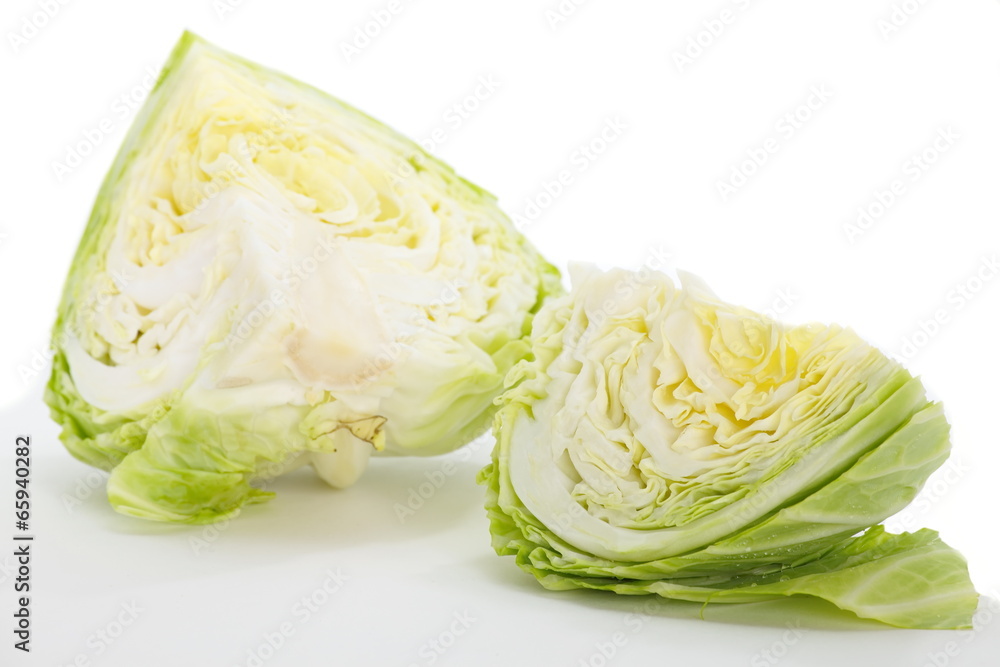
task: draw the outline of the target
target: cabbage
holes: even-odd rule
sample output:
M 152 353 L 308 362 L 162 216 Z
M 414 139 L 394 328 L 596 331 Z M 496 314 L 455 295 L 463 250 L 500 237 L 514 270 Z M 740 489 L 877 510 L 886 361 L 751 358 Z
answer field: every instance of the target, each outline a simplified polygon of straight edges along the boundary
M 520 362 L 509 374 L 494 425 L 497 442 L 490 465 L 479 476 L 489 488 L 487 506 L 494 548 L 553 590 L 586 588 L 704 602 L 747 602 L 789 595 L 814 595 L 862 617 L 910 628 L 968 628 L 978 600 L 963 558 L 929 529 L 895 536 L 878 524 L 907 505 L 949 452 L 949 427 L 940 405 L 927 400 L 920 381 L 847 328 L 819 325 L 789 326 L 721 301 L 696 277 L 683 273 L 679 289 L 668 276 L 573 267 L 573 293 L 550 299 L 534 319 L 532 359 Z
M 547 294 L 560 291 L 559 277 L 497 207 L 493 196 L 465 181 L 407 139 L 332 97 L 185 34 L 169 59 L 105 179 L 68 276 L 53 335 L 54 361 L 46 398 L 68 451 L 85 462 L 111 471 L 107 494 L 116 510 L 143 518 L 207 523 L 236 513 L 242 505 L 271 496 L 255 482 L 307 463 L 336 488 L 355 482 L 372 453 L 429 455 L 453 450 L 487 428 L 505 373 L 530 350 L 526 340 L 533 314 Z

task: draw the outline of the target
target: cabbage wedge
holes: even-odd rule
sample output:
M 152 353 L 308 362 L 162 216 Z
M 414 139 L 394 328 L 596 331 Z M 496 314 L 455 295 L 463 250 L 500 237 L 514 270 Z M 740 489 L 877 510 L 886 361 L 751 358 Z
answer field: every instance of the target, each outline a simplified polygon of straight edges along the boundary
M 789 595 L 816 596 L 860 616 L 907 628 L 969 628 L 978 601 L 963 557 L 926 528 L 911 534 L 887 534 L 879 523 L 905 507 L 949 453 L 949 426 L 939 404 L 928 401 L 919 380 L 849 330 L 836 326 L 786 326 L 754 312 L 721 302 L 698 278 L 684 273 L 680 289 L 665 274 L 599 270 L 575 266 L 572 293 L 549 300 L 534 320 L 532 359 L 520 362 L 508 376 L 493 427 L 497 440 L 491 464 L 482 471 L 494 548 L 553 590 L 586 588 L 704 602 L 747 602 Z
M 466 182 L 411 141 L 326 94 L 185 34 L 171 55 L 105 179 L 68 276 L 53 335 L 54 361 L 46 398 L 69 451 L 84 462 L 109 470 L 108 497 L 117 511 L 149 519 L 193 523 L 216 521 L 272 494 L 252 483 L 309 463 L 333 486 L 344 487 L 358 479 L 372 453 L 429 455 L 453 450 L 487 428 L 505 373 L 527 353 L 531 318 L 547 294 L 561 291 L 558 274 L 516 230 L 490 194 Z

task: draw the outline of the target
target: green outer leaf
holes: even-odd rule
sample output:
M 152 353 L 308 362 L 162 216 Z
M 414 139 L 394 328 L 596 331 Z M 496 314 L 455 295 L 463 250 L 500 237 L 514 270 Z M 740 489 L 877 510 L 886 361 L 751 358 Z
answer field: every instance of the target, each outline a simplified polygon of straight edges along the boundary
M 279 465 L 291 448 L 303 449 L 302 442 L 293 442 L 302 411 L 291 406 L 277 415 L 273 410 L 264 415 L 221 416 L 211 411 L 184 405 L 180 405 L 151 427 L 141 448 L 125 458 L 112 472 L 108 484 L 108 496 L 113 506 L 123 513 L 149 519 L 191 523 L 206 523 L 235 515 L 245 503 L 265 500 L 274 495 L 249 486 L 251 481 L 264 463 Z
M 966 629 L 972 627 L 972 616 L 978 604 L 978 595 L 969 580 L 966 561 L 959 553 L 941 541 L 936 532 L 928 529 L 896 535 L 885 533 L 881 526 L 876 526 L 808 564 L 763 575 L 747 575 L 731 578 L 716 587 L 692 585 L 684 578 L 658 580 L 645 582 L 609 579 L 568 577 L 522 566 L 532 572 L 547 589 L 558 590 L 581 588 L 607 590 L 629 595 L 654 594 L 667 598 L 697 602 L 744 603 L 795 595 L 806 595 L 821 598 L 862 618 L 872 619 L 901 628 L 940 629 Z

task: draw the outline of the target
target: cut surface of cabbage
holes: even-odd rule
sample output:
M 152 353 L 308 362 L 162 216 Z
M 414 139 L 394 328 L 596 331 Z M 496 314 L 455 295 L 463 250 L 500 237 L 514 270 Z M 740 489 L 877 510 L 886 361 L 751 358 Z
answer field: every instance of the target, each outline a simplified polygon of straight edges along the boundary
M 492 463 L 483 472 L 494 548 L 553 589 L 588 588 L 706 602 L 743 602 L 787 595 L 812 595 L 867 618 L 903 627 L 968 628 L 978 600 L 963 558 L 929 529 L 902 535 L 887 534 L 879 524 L 906 506 L 949 453 L 949 427 L 940 405 L 927 399 L 920 381 L 847 328 L 814 324 L 793 327 L 719 300 L 698 277 L 681 273 L 681 288 L 665 275 L 576 266 L 571 294 L 550 299 L 534 319 L 532 356 L 512 369 L 493 425 L 497 440 Z
M 505 372 L 526 353 L 531 318 L 546 295 L 561 291 L 558 274 L 509 222 L 490 194 L 466 182 L 406 138 L 326 94 L 185 34 L 171 55 L 102 186 L 66 283 L 53 338 L 54 366 L 46 397 L 69 451 L 86 462 L 112 471 L 107 494 L 118 511 L 153 519 L 198 522 L 217 520 L 269 495 L 249 483 L 309 462 L 334 487 L 353 484 L 374 452 L 427 455 L 448 452 L 485 429 Z

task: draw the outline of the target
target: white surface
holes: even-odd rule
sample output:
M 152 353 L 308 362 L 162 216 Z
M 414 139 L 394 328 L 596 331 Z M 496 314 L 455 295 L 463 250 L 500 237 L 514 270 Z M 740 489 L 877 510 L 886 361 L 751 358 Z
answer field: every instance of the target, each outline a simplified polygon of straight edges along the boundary
M 790 0 L 718 3 L 586 2 L 553 30 L 544 16 L 552 2 L 405 1 L 388 26 L 349 64 L 339 44 L 387 4 L 246 0 L 220 18 L 212 0 L 143 3 L 105 0 L 66 4 L 15 53 L 9 36 L 39 9 L 33 0 L 5 3 L 2 82 L 5 136 L 0 251 L 2 297 L 0 509 L 13 499 L 12 445 L 15 433 L 34 437 L 34 652 L 27 657 L 11 649 L 12 582 L 0 557 L 0 664 L 91 665 L 244 665 L 266 636 L 290 622 L 295 633 L 263 665 L 406 665 L 601 664 L 597 647 L 622 632 L 626 642 L 606 664 L 986 665 L 1000 653 L 1000 573 L 996 565 L 996 416 L 1000 287 L 989 281 L 970 301 L 952 293 L 1000 249 L 997 213 L 1000 43 L 996 41 L 997 3 L 927 3 L 885 40 L 877 23 L 893 13 L 892 2 L 797 3 Z M 69 512 L 62 499 L 86 488 L 89 471 L 63 451 L 39 398 L 46 371 L 30 374 L 43 352 L 61 284 L 101 179 L 132 117 L 126 96 L 160 65 L 185 26 L 216 43 L 328 90 L 416 139 L 433 138 L 435 151 L 459 172 L 496 193 L 509 213 L 519 214 L 565 169 L 571 182 L 526 232 L 562 268 L 570 258 L 631 267 L 652 259 L 651 245 L 671 254 L 673 264 L 701 274 L 723 298 L 753 307 L 783 309 L 785 291 L 793 294 L 785 319 L 843 322 L 894 355 L 940 309 L 947 321 L 906 363 L 945 404 L 953 429 L 953 473 L 939 472 L 915 506 L 889 522 L 896 529 L 932 526 L 968 557 L 974 582 L 993 598 L 974 633 L 898 631 L 816 611 L 823 605 L 799 602 L 720 607 L 669 604 L 644 617 L 627 616 L 645 601 L 581 593 L 548 593 L 490 549 L 481 491 L 472 480 L 490 445 L 482 442 L 420 510 L 402 523 L 392 508 L 445 463 L 442 459 L 378 462 L 354 489 L 333 493 L 303 471 L 276 483 L 277 500 L 251 509 L 211 540 L 212 529 L 159 526 L 115 515 L 97 492 Z M 906 191 L 867 232 L 850 244 L 842 226 L 898 177 Z M 778 151 L 725 203 L 715 183 L 771 137 Z M 672 56 L 726 8 L 734 18 L 693 63 L 679 72 Z M 111 129 L 80 166 L 58 181 L 51 165 L 106 118 Z M 950 125 L 959 138 L 914 182 L 904 164 Z M 321 587 L 330 567 L 350 578 L 304 623 L 294 604 Z M 808 99 L 817 85 L 833 93 L 791 137 L 780 119 Z M 143 611 L 100 656 L 97 635 L 132 601 Z M 459 124 L 448 111 L 491 75 L 500 84 Z M 475 619 L 443 654 L 428 647 L 465 611 Z M 574 152 L 617 119 L 608 151 L 592 161 Z M 12 528 L 3 523 L 0 538 L 7 546 Z M 801 638 L 784 627 L 801 623 Z

